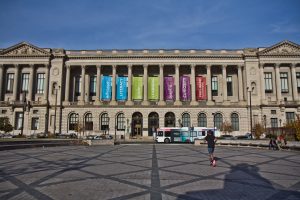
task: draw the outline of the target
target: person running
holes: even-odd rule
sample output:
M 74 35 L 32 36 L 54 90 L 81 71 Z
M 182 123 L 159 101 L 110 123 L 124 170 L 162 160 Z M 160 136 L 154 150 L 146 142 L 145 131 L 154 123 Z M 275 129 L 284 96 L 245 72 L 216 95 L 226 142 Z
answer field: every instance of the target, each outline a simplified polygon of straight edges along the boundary
M 212 166 L 216 166 L 216 162 L 214 158 L 214 154 L 213 154 L 214 152 L 216 140 L 215 136 L 213 135 L 213 131 L 211 130 L 209 130 L 206 137 L 205 138 L 206 143 L 207 141 L 208 146 L 208 150 L 210 163 Z

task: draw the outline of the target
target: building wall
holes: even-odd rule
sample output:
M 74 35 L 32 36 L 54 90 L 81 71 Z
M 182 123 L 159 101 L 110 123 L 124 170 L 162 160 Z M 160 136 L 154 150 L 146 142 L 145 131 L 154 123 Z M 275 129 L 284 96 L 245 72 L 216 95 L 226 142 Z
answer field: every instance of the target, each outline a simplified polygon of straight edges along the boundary
M 223 117 L 223 122 L 231 122 L 230 116 L 233 112 L 239 115 L 239 130 L 232 134 L 243 134 L 250 131 L 250 94 L 251 97 L 252 125 L 260 123 L 267 127 L 271 127 L 271 118 L 278 118 L 278 126 L 286 125 L 286 112 L 292 112 L 296 116 L 300 111 L 299 97 L 296 72 L 300 72 L 300 45 L 288 41 L 284 41 L 270 47 L 234 50 L 106 50 L 88 51 L 40 48 L 27 43 L 20 43 L 8 48 L 0 50 L 0 117 L 9 117 L 14 127 L 16 123 L 16 112 L 24 112 L 24 134 L 30 134 L 42 132 L 59 133 L 74 132 L 69 130 L 70 113 L 78 113 L 79 122 L 84 123 L 84 116 L 88 113 L 92 113 L 93 131 L 85 131 L 84 135 L 93 134 L 102 134 L 100 120 L 101 114 L 107 113 L 109 117 L 109 134 L 132 136 L 133 122 L 133 113 L 142 113 L 142 136 L 148 136 L 148 117 L 151 112 L 156 112 L 159 117 L 159 127 L 164 127 L 166 113 L 171 112 L 175 114 L 175 125 L 179 126 L 179 118 L 182 122 L 182 114 L 189 113 L 191 121 L 190 126 L 197 126 L 198 113 L 205 113 L 207 117 L 207 127 L 214 127 L 213 114 L 221 113 Z M 89 96 L 90 82 L 90 75 L 112 75 L 114 82 L 119 74 L 130 77 L 129 74 L 143 76 L 146 84 L 145 76 L 154 75 L 159 77 L 169 75 L 174 77 L 177 84 L 179 83 L 179 76 L 186 75 L 191 78 L 191 89 L 195 92 L 195 83 L 194 77 L 200 75 L 207 78 L 207 100 L 197 101 L 192 91 L 191 101 L 181 102 L 178 98 L 173 102 L 166 102 L 161 98 L 156 102 L 147 101 L 147 93 L 143 94 L 144 99 L 139 103 L 130 98 L 125 102 L 117 102 L 115 98 L 108 102 L 102 101 L 100 97 L 101 91 L 101 82 L 97 82 L 96 96 Z M 25 93 L 21 91 L 21 73 L 30 73 L 29 89 L 26 95 L 27 109 L 23 109 Z M 7 82 L 6 78 L 8 73 L 18 74 L 18 82 L 13 84 L 13 93 L 6 92 Z M 273 89 L 272 93 L 265 93 L 264 72 L 272 72 Z M 44 94 L 36 94 L 37 83 L 36 73 L 45 73 Z M 81 83 L 81 91 L 85 90 L 82 96 L 74 98 L 75 84 L 75 76 L 84 76 L 85 81 Z M 280 72 L 287 72 L 289 92 L 282 93 L 280 89 Z M 125 130 L 115 130 L 117 113 L 123 113 L 125 118 Z M 217 76 L 218 82 L 218 96 L 213 96 L 210 90 L 211 86 L 209 79 L 213 76 Z M 233 97 L 227 95 L 227 82 L 225 76 L 232 76 Z M 32 117 L 39 118 L 39 125 L 37 130 L 31 130 Z M 18 134 L 22 130 L 13 130 L 14 134 Z M 160 78 L 160 90 L 163 83 Z M 176 90 L 177 97 L 180 90 Z M 148 84 L 144 85 L 145 90 Z M 164 93 L 160 92 L 160 96 Z

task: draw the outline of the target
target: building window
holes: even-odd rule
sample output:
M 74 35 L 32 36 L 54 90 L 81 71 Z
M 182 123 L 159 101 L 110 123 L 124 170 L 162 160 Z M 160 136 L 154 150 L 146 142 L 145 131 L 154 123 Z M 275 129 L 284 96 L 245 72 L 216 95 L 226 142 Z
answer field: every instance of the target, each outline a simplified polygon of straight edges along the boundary
M 125 130 L 125 117 L 123 113 L 119 113 L 117 116 L 117 130 Z
M 92 115 L 93 114 L 89 113 L 85 115 L 85 130 L 93 130 L 93 122 Z
M 217 129 L 221 129 L 223 122 L 223 116 L 219 113 L 218 113 L 214 115 L 214 125 Z
M 184 113 L 182 116 L 182 126 L 185 127 L 190 127 L 191 123 L 190 122 L 190 115 L 188 113 Z
M 216 76 L 212 76 L 212 96 L 218 96 L 218 77 Z
M 267 93 L 271 93 L 273 92 L 272 85 L 272 73 L 270 72 L 266 72 L 264 73 L 265 87 L 265 92 Z
M 234 113 L 232 114 L 231 115 L 231 123 L 233 131 L 239 131 L 239 118 L 238 114 Z
M 100 120 L 100 127 L 102 131 L 108 131 L 109 129 L 109 118 L 107 113 L 105 113 L 101 115 Z
M 37 117 L 33 117 L 32 120 L 31 126 L 31 130 L 38 130 L 39 128 L 39 118 Z
M 14 74 L 10 73 L 7 74 L 6 90 L 7 93 L 12 93 L 13 91 L 14 78 Z
M 288 73 L 286 72 L 281 72 L 280 74 L 281 90 L 282 93 L 288 93 Z
M 78 124 L 79 117 L 77 113 L 72 113 L 69 118 L 69 130 L 75 130 L 76 129 L 76 125 Z
M 22 128 L 23 114 L 22 112 L 16 112 L 15 117 L 15 130 L 21 130 Z
M 21 84 L 22 84 L 21 88 L 21 92 L 28 92 L 29 84 L 29 73 L 23 73 L 21 79 Z
M 295 121 L 295 113 L 293 112 L 286 112 L 286 123 L 288 124 L 294 121 Z
M 96 78 L 98 78 L 94 75 L 90 77 L 90 90 L 89 93 L 90 91 L 90 96 L 96 96 Z
M 271 114 L 276 114 L 276 110 L 271 110 Z
M 300 72 L 296 72 L 297 85 L 297 89 L 299 93 L 300 91 Z
M 271 128 L 277 128 L 278 126 L 278 119 L 276 118 L 271 118 Z
M 207 119 L 206 114 L 202 113 L 200 113 L 198 117 L 198 126 L 201 127 L 207 127 Z
M 232 81 L 232 76 L 228 76 L 227 79 L 227 95 L 229 96 L 233 96 L 233 89 L 232 86 L 233 88 Z
M 75 96 L 80 96 L 81 94 L 81 77 L 80 76 L 76 76 L 75 79 Z
M 43 73 L 38 73 L 37 76 L 37 94 L 43 94 L 44 92 L 44 86 L 45 82 L 44 84 L 45 78 L 45 74 Z

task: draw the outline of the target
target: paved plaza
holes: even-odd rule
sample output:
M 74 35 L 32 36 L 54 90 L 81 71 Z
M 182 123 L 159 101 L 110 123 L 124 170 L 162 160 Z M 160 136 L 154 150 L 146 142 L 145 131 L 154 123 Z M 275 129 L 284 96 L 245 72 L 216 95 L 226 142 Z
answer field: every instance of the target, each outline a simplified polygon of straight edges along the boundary
M 264 149 L 244 147 L 217 147 L 216 152 L 218 166 L 214 168 L 209 165 L 206 146 L 153 144 L 137 144 L 135 145 L 98 146 L 87 147 L 83 146 L 51 147 L 4 151 L 0 151 L 0 199 L 81 199 L 203 199 L 213 199 L 217 200 L 226 199 L 255 199 L 259 200 L 292 199 L 300 199 L 300 151 L 275 151 Z

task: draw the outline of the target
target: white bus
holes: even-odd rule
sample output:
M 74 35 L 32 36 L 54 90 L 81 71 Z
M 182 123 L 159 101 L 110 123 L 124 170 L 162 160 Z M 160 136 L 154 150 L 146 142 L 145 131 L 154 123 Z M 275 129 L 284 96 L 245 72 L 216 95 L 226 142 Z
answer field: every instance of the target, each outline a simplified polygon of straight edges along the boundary
M 180 128 L 174 127 L 165 127 L 157 129 L 157 133 L 155 135 L 155 141 L 159 143 L 165 143 L 182 142 L 187 143 L 194 142 L 195 139 L 203 139 L 206 137 L 208 130 L 212 130 L 214 133 L 215 137 L 220 137 L 220 131 L 217 130 L 213 128 L 201 127 L 184 127 Z

